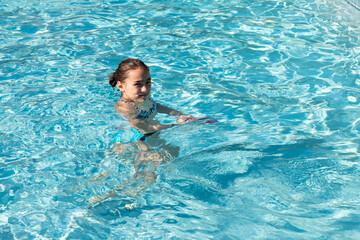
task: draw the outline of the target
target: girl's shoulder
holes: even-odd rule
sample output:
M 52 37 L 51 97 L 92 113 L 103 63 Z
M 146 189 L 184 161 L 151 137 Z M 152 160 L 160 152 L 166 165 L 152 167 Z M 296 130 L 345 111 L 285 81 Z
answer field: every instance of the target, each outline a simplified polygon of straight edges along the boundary
M 128 118 L 134 118 L 138 111 L 136 106 L 128 103 L 121 100 L 120 100 L 116 102 L 115 107 L 116 111 Z

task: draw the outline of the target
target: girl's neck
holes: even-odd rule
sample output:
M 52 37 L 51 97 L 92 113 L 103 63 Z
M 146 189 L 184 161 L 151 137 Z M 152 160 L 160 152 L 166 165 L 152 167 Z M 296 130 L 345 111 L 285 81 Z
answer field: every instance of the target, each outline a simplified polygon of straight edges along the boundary
M 130 100 L 132 99 L 121 98 L 120 101 L 127 103 L 131 105 L 132 105 L 137 108 L 139 107 L 143 107 L 143 106 L 145 107 L 150 104 L 148 103 L 153 103 L 152 99 L 150 97 L 148 98 L 144 101 L 138 102 L 139 101 Z
M 145 102 L 151 100 L 151 96 L 150 94 L 148 95 L 147 96 L 145 100 L 141 101 L 137 101 L 132 99 L 127 96 L 127 94 L 123 93 L 122 94 L 121 99 L 128 102 L 139 103 Z

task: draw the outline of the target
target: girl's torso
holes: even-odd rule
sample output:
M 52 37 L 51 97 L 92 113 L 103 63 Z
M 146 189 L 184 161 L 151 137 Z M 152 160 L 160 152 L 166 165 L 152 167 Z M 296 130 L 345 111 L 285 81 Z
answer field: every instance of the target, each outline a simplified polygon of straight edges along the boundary
M 157 106 L 155 102 L 153 100 L 149 99 L 144 102 L 137 104 L 121 99 L 116 103 L 115 109 L 120 113 L 128 119 L 133 127 L 137 129 L 141 132 L 146 134 L 147 133 L 153 132 L 146 129 L 147 125 L 155 125 L 159 124 L 159 122 L 155 120 L 154 119 L 154 118 L 157 113 Z M 144 126 L 142 128 L 138 127 L 140 126 Z

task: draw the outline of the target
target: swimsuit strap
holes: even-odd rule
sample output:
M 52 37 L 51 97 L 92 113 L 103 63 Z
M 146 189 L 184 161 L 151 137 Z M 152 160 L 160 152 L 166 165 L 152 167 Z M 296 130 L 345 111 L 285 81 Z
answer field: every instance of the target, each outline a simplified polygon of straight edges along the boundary
M 135 107 L 137 110 L 142 111 L 147 111 L 145 110 L 140 109 L 138 106 L 135 106 L 137 105 L 131 102 L 126 101 L 122 99 L 118 100 L 125 103 L 126 103 Z M 150 99 L 153 103 L 153 107 L 156 105 L 154 101 L 151 99 Z
M 126 103 L 133 106 L 138 110 L 140 109 L 133 103 L 129 102 L 128 102 L 124 100 L 120 99 L 119 101 Z

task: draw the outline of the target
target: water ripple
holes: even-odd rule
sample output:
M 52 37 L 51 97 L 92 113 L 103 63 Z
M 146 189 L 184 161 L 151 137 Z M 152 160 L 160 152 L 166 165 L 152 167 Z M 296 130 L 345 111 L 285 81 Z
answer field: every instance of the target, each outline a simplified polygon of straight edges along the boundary
M 359 15 L 343 1 L 201 1 L 113 1 L 91 2 L 85 0 L 57 1 L 10 1 L 1 4 L 0 47 L 0 200 L 0 229 L 4 238 L 40 238 L 143 239 L 147 238 L 172 239 L 239 239 L 259 238 L 263 239 L 344 238 L 358 236 L 359 194 L 359 118 Z M 140 57 L 151 67 L 154 99 L 185 112 L 198 116 L 210 115 L 220 120 L 215 124 L 186 125 L 163 132 L 161 136 L 168 144 L 180 147 L 179 158 L 158 168 L 158 180 L 139 196 L 133 199 L 139 207 L 131 211 L 120 208 L 130 200 L 114 198 L 88 210 L 87 198 L 102 195 L 129 179 L 133 173 L 134 149 L 121 157 L 109 151 L 113 135 L 127 122 L 115 113 L 113 106 L 118 97 L 107 84 L 107 78 L 121 60 L 127 57 Z

